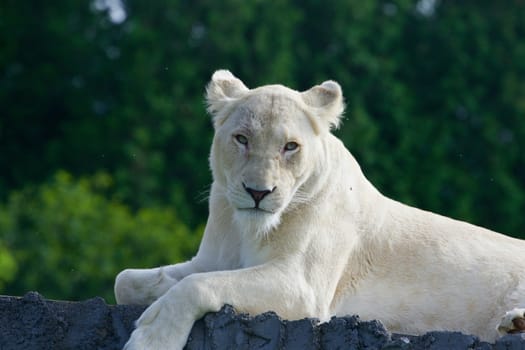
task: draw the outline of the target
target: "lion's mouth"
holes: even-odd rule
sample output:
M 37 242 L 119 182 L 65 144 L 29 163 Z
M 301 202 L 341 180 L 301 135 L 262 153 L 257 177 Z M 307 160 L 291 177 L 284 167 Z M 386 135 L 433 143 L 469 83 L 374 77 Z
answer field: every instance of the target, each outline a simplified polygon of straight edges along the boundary
M 246 208 L 238 208 L 239 211 L 248 212 L 258 213 L 267 214 L 273 214 L 276 212 L 269 210 L 268 210 L 258 207 L 248 207 Z

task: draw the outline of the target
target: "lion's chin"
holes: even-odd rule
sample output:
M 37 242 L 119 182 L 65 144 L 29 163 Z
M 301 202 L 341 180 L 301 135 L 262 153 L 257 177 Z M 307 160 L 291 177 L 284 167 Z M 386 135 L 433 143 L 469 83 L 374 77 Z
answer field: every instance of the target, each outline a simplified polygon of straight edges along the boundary
M 234 213 L 234 222 L 244 234 L 258 239 L 260 238 L 264 238 L 280 224 L 280 214 L 258 209 L 237 209 Z

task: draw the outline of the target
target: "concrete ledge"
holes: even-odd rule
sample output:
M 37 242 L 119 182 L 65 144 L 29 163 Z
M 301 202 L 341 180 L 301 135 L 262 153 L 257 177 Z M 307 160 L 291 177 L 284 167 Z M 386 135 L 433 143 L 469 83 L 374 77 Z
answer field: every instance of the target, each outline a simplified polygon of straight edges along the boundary
M 465 349 L 488 350 L 525 350 L 525 335 L 515 335 L 503 337 L 494 344 L 482 343 L 475 337 L 455 332 L 431 332 L 419 337 L 390 334 L 385 330 L 381 323 L 376 321 L 366 322 L 360 321 L 357 316 L 334 318 L 328 323 L 320 324 L 314 319 L 307 319 L 296 321 L 284 321 L 271 312 L 252 317 L 244 314 L 237 314 L 230 306 L 225 306 L 220 312 L 208 314 L 194 325 L 186 349 L 191 350 L 226 349 L 299 350 L 340 349 L 404 349 L 461 350 Z M 133 321 L 137 319 L 145 308 L 141 306 L 108 305 L 100 297 L 81 302 L 55 301 L 47 300 L 37 293 L 31 292 L 22 297 L 0 296 L 0 349 L 4 350 L 53 349 L 98 350 L 122 349 L 133 328 Z

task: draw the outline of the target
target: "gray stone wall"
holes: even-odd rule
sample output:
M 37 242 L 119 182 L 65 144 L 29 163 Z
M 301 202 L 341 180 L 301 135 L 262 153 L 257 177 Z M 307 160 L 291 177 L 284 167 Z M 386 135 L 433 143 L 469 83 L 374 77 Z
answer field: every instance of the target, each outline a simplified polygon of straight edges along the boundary
M 455 332 L 431 332 L 418 337 L 393 334 L 388 333 L 379 321 L 363 322 L 356 316 L 331 319 L 329 323 L 320 324 L 314 319 L 287 321 L 270 312 L 252 317 L 244 314 L 237 314 L 230 306 L 225 306 L 220 312 L 209 314 L 194 324 L 186 349 L 191 350 L 234 349 L 286 350 L 365 349 L 410 349 L 459 350 L 468 349 L 485 350 L 492 349 L 525 350 L 525 335 L 515 335 L 503 337 L 494 344 L 482 343 L 475 337 Z M 0 296 L 0 350 L 60 350 L 64 349 L 87 350 L 98 350 L 121 349 L 127 340 L 133 328 L 133 323 L 140 315 L 145 307 L 137 306 L 107 305 L 100 297 L 81 302 L 55 301 L 45 299 L 37 293 L 31 292 L 22 297 Z

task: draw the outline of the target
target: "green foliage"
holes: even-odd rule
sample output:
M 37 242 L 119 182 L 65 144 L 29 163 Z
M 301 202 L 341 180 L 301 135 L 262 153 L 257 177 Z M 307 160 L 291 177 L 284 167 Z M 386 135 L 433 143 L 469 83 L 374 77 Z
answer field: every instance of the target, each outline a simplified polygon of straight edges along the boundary
M 9 275 L 3 293 L 22 294 L 29 288 L 37 290 L 48 297 L 74 299 L 102 295 L 108 300 L 113 300 L 112 285 L 117 273 L 127 267 L 150 267 L 168 264 L 188 259 L 196 250 L 199 240 L 199 235 L 189 230 L 177 217 L 173 211 L 165 208 L 142 208 L 134 213 L 126 206 L 118 201 L 106 199 L 102 194 L 111 185 L 112 179 L 106 173 L 100 173 L 91 178 L 74 179 L 67 172 L 58 172 L 50 183 L 13 193 L 5 207 L 1 208 L 0 239 L 9 249 L 19 270 L 15 275 Z M 10 267 L 13 274 L 13 260 L 4 254 L 0 260 L 0 266 Z
M 12 281 L 15 275 L 17 270 L 17 266 L 15 260 L 9 250 L 2 244 L 0 247 L 0 291 L 4 288 L 6 283 Z

